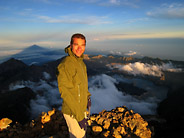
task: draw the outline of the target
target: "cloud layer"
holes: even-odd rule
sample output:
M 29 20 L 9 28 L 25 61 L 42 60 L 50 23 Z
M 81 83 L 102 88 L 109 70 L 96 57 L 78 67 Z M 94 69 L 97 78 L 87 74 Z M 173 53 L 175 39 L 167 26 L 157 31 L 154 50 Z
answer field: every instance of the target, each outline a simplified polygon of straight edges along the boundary
M 126 106 L 130 109 L 133 109 L 135 113 L 136 112 L 140 113 L 141 114 L 154 114 L 156 113 L 157 103 L 162 100 L 166 96 L 167 92 L 167 89 L 155 86 L 155 85 L 148 81 L 146 81 L 139 79 L 127 79 L 123 77 L 117 76 L 113 77 L 103 74 L 95 76 L 89 79 L 89 90 L 92 94 L 91 98 L 92 102 L 91 113 L 98 113 L 102 111 L 103 109 L 108 110 L 110 110 L 118 106 Z M 61 107 L 62 99 L 60 98 L 60 94 L 58 90 L 57 81 L 50 82 L 49 80 L 50 76 L 49 74 L 44 72 L 43 75 L 45 78 L 45 80 L 40 80 L 40 82 L 22 81 L 15 84 L 11 84 L 9 88 L 11 89 L 9 90 L 14 90 L 19 88 L 28 87 L 32 89 L 37 95 L 36 99 L 31 101 L 30 105 L 31 109 L 32 117 L 33 119 L 43 112 L 46 112 L 52 109 L 52 107 L 56 107 L 59 109 L 63 108 Z M 134 83 L 134 86 L 138 87 L 143 88 L 147 91 L 144 95 L 138 97 L 130 95 L 126 92 L 119 91 L 116 87 L 115 84 L 120 82 L 129 83 Z
M 176 72 L 181 72 L 182 70 L 183 69 L 174 67 L 172 63 L 168 63 L 160 65 L 153 65 L 145 63 L 137 62 L 133 63 L 129 63 L 125 65 L 114 65 L 110 67 L 115 68 L 119 68 L 117 69 L 122 70 L 134 75 L 141 75 L 139 74 L 154 76 L 161 77 L 163 75 L 163 71 Z
M 92 113 L 96 113 L 100 112 L 104 109 L 106 110 L 110 110 L 118 106 L 126 106 L 130 109 L 132 109 L 136 112 L 140 113 L 141 114 L 155 114 L 156 112 L 157 102 L 156 104 L 155 100 L 149 101 L 148 99 L 147 101 L 143 100 L 139 100 L 132 96 L 124 92 L 118 91 L 115 85 L 115 83 L 118 83 L 117 80 L 107 75 L 103 74 L 98 76 L 93 77 L 91 81 L 89 83 L 89 91 L 91 92 L 92 96 L 92 107 L 91 109 Z

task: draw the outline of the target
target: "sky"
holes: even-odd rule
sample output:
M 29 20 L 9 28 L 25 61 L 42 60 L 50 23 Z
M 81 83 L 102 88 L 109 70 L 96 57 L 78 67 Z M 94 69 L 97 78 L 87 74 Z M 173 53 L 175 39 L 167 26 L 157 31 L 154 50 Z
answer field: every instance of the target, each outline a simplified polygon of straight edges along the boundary
M 0 0 L 0 51 L 1 56 L 17 53 L 24 48 L 36 44 L 44 47 L 57 48 L 64 48 L 69 44 L 71 35 L 75 33 L 83 33 L 87 39 L 87 50 L 92 49 L 104 51 L 103 50 L 114 52 L 127 52 L 132 51 L 137 54 L 182 60 L 184 61 L 183 50 L 184 52 L 184 1 L 182 0 L 124 0 Z

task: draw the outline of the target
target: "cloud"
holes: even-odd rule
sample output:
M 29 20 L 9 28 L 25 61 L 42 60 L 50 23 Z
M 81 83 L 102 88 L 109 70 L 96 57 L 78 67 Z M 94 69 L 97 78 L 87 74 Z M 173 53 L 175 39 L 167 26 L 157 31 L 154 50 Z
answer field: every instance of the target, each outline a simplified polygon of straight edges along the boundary
M 43 72 L 43 75 L 46 80 L 49 80 L 51 77 L 49 73 L 45 72 Z
M 98 2 L 99 5 L 104 6 L 127 6 L 133 8 L 138 8 L 139 7 L 137 3 L 139 2 L 135 0 L 128 0 L 130 1 L 124 0 L 102 0 Z
M 137 54 L 138 53 L 134 51 L 130 51 L 127 53 L 125 53 L 125 55 L 132 56 Z
M 22 51 L 23 50 L 1 50 L 0 53 L 0 57 L 8 56 L 16 54 Z
M 96 4 L 100 6 L 127 6 L 133 8 L 138 8 L 139 7 L 137 3 L 140 1 L 134 0 L 72 0 L 70 1 L 75 1 L 83 3 L 83 2 L 88 3 L 92 4 L 90 3 Z
M 174 3 L 170 4 L 163 4 L 159 7 L 158 8 L 154 8 L 154 9 L 148 12 L 147 13 L 148 16 L 155 18 L 170 19 L 184 19 L 184 4 L 180 3 L 182 4 L 178 3 Z
M 130 32 L 128 33 L 123 34 L 119 33 L 107 34 L 108 33 L 104 34 L 103 33 L 99 34 L 94 35 L 96 36 L 91 36 L 94 38 L 91 40 L 101 41 L 114 40 L 118 40 L 133 39 L 143 39 L 152 38 L 150 39 L 157 38 L 183 38 L 183 34 L 184 36 L 183 32 L 160 32 L 142 33 L 138 32 L 140 33 L 133 32 L 135 33 Z
M 110 50 L 112 51 L 108 52 L 114 55 L 120 55 L 124 54 L 120 51 Z
M 115 65 L 112 67 L 110 68 L 119 68 L 117 69 L 122 70 L 134 75 L 141 75 L 139 74 L 154 76 L 161 77 L 163 73 L 163 71 L 176 72 L 180 72 L 183 70 L 180 68 L 175 68 L 172 63 L 168 63 L 160 65 L 151 65 L 146 63 L 136 62 L 135 63 L 131 63 L 124 65 Z
M 125 22 L 129 24 L 130 23 L 142 22 L 146 22 L 150 20 L 147 18 L 137 18 L 133 19 L 130 19 Z
M 33 9 L 29 8 L 25 9 L 24 9 L 16 14 L 19 14 L 17 15 L 26 16 L 31 16 L 33 11 L 35 11 Z
M 96 25 L 101 24 L 107 24 L 112 23 L 106 19 L 108 19 L 108 17 L 106 16 L 91 16 L 93 15 L 89 16 L 91 15 L 86 16 L 72 15 L 64 15 L 66 16 L 61 16 L 57 18 L 55 18 L 47 16 L 38 16 L 36 17 L 44 22 L 49 23 L 63 23 L 78 24 Z
M 156 95 L 155 89 L 156 87 L 152 85 L 149 86 L 155 87 L 155 88 L 151 89 L 153 88 L 148 89 L 151 91 L 146 94 L 143 96 L 148 95 L 145 97 L 145 100 L 140 98 L 141 99 L 138 99 L 132 96 L 127 93 L 123 92 L 120 91 L 116 88 L 115 83 L 118 83 L 117 79 L 125 79 L 118 76 L 117 76 L 114 78 L 105 74 L 103 74 L 101 75 L 94 76 L 90 79 L 89 84 L 89 91 L 91 92 L 92 96 L 91 95 L 92 103 L 91 112 L 94 113 L 98 113 L 102 111 L 103 109 L 108 110 L 110 110 L 118 106 L 126 106 L 130 109 L 134 110 L 134 112 L 137 112 L 141 114 L 155 114 L 156 112 L 157 103 L 160 101 Z M 134 82 L 134 84 L 139 82 L 139 80 L 129 80 L 125 80 L 125 81 L 130 83 Z M 167 93 L 165 89 L 161 91 L 162 90 L 158 88 L 159 94 L 163 93 Z M 143 85 L 141 82 L 141 86 Z
M 10 84 L 9 88 L 10 90 L 14 90 L 19 88 L 28 87 L 32 89 L 36 94 L 36 99 L 32 100 L 31 99 L 30 105 L 31 109 L 31 117 L 32 119 L 35 118 L 43 112 L 47 112 L 53 108 L 51 107 L 60 107 L 62 102 L 62 100 L 59 93 L 57 85 L 57 81 L 49 82 L 45 81 L 48 79 L 47 77 L 51 75 L 47 73 L 46 77 L 46 80 L 40 80 L 39 82 L 25 81 L 21 81 L 14 83 Z M 45 75 L 45 73 L 42 74 Z
M 40 2 L 44 4 L 55 5 L 59 5 L 63 4 L 59 1 L 53 0 L 33 0 L 36 2 Z
M 109 0 L 110 3 L 115 5 L 119 5 L 120 4 L 120 0 Z
M 164 99 L 165 98 L 167 91 L 166 89 L 161 87 L 162 86 L 156 86 L 151 82 L 144 80 L 132 78 L 132 79 L 128 78 L 128 79 L 121 76 L 121 77 L 117 75 L 117 76 L 112 77 L 105 74 L 100 74 L 102 75 L 97 75 L 90 78 L 89 79 L 89 90 L 92 94 L 91 98 L 92 102 L 91 113 L 98 113 L 102 111 L 103 109 L 108 110 L 110 110 L 118 106 L 126 106 L 130 109 L 134 110 L 134 112 L 137 112 L 141 114 L 154 114 L 156 113 L 157 103 Z M 9 87 L 10 90 L 14 90 L 19 88 L 28 87 L 32 89 L 36 94 L 36 99 L 32 100 L 31 101 L 30 103 L 32 119 L 36 118 L 37 116 L 43 112 L 47 112 L 52 109 L 52 106 L 56 108 L 61 109 L 62 99 L 60 98 L 60 94 L 58 88 L 57 81 L 52 81 L 52 82 L 47 80 L 50 75 L 47 73 L 43 73 L 43 75 L 47 75 L 45 80 L 40 80 L 39 82 L 25 81 L 21 81 L 11 84 Z M 120 91 L 117 89 L 115 84 L 120 83 L 118 82 L 122 82 L 132 84 L 137 87 L 144 88 L 147 92 L 148 93 L 141 95 L 143 96 L 135 97 L 133 96 L 128 94 L 128 92 L 124 92 Z

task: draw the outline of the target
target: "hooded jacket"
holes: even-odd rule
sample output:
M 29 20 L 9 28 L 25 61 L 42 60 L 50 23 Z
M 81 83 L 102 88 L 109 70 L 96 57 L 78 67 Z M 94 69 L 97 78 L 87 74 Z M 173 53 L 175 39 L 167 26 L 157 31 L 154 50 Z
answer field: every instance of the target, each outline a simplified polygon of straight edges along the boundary
M 65 52 L 69 55 L 65 57 L 58 66 L 57 68 L 58 72 L 57 78 L 59 91 L 63 100 L 62 107 L 62 112 L 65 114 L 67 114 L 74 117 L 78 122 L 84 119 L 85 116 L 84 113 L 85 112 L 87 108 L 87 104 L 89 96 L 91 95 L 88 90 L 88 84 L 87 71 L 85 63 L 83 61 L 83 55 L 80 57 L 74 56 L 76 55 L 72 52 L 70 47 L 68 46 L 69 47 L 65 48 Z

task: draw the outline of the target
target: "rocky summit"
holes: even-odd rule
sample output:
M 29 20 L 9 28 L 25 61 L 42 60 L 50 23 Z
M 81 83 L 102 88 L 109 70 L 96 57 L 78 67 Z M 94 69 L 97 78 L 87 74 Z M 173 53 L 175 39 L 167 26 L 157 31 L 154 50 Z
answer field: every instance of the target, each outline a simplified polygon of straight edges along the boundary
M 125 106 L 121 107 L 118 107 L 109 111 L 104 110 L 98 114 L 95 114 L 91 115 L 88 121 L 89 126 L 88 124 L 87 132 L 86 134 L 87 138 L 151 138 L 152 133 L 150 129 L 148 128 L 148 124 L 138 113 L 134 113 L 132 110 L 128 110 Z M 7 138 L 26 138 L 24 137 L 31 138 L 68 138 L 69 134 L 67 126 L 65 120 L 61 111 L 54 109 L 53 110 L 46 113 L 43 112 L 37 119 L 33 120 L 29 123 L 22 125 L 17 122 L 12 125 L 10 123 L 10 126 L 0 131 L 0 137 Z
M 98 114 L 96 115 L 92 115 L 88 121 L 89 127 L 87 134 L 90 137 L 107 137 L 124 138 L 122 137 L 128 138 L 132 137 L 136 138 L 151 138 L 151 131 L 148 127 L 148 123 L 137 113 L 135 113 L 131 110 L 129 110 L 124 106 L 122 107 L 118 107 L 109 111 L 104 110 Z

